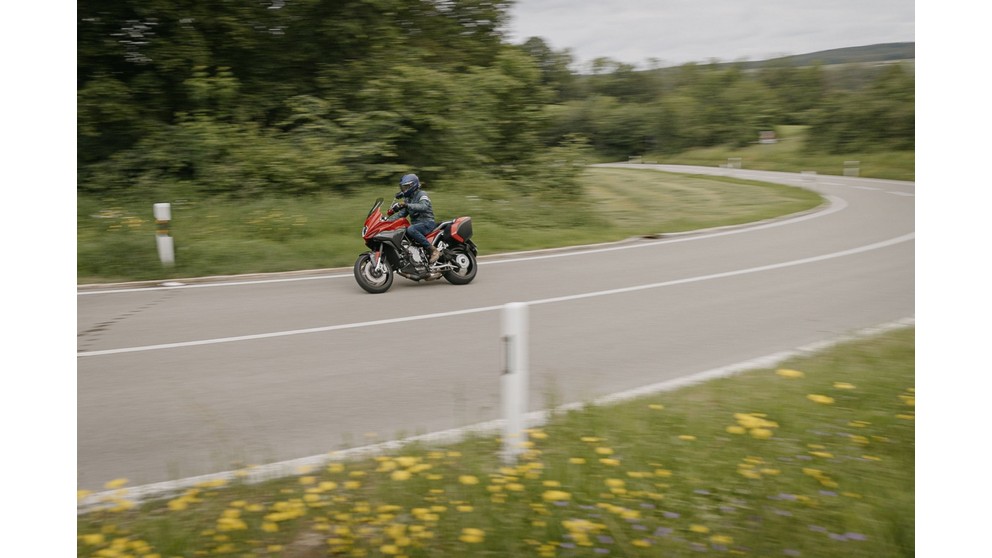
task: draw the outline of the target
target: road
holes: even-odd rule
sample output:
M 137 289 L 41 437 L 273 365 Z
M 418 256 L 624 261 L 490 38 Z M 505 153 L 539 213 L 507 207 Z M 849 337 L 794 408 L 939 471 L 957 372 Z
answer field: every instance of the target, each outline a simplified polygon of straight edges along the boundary
M 635 165 L 639 168 L 721 174 L 806 187 L 822 193 L 828 201 L 816 211 L 764 223 L 581 248 L 482 257 L 477 279 L 466 287 L 440 282 L 417 284 L 398 277 L 389 293 L 371 296 L 357 287 L 350 269 L 187 282 L 181 286 L 80 286 L 77 298 L 77 487 L 99 491 L 111 479 L 126 478 L 131 486 L 171 481 L 255 465 L 286 461 L 408 436 L 467 426 L 500 418 L 501 307 L 508 302 L 529 302 L 531 411 L 566 402 L 583 401 L 754 359 L 915 315 L 914 183 L 715 168 Z

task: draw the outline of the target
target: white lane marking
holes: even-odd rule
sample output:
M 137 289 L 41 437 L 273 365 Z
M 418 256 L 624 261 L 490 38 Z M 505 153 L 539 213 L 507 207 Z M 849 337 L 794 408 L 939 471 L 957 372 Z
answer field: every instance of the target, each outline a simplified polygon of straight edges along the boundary
M 77 353 L 77 357 L 89 357 L 216 344 L 272 338 L 358 328 L 471 314 L 501 309 L 503 305 L 498 305 L 451 311 L 370 321 L 268 333 L 144 346 L 81 352 Z M 649 289 L 660 288 L 761 272 L 823 261 L 857 254 L 887 247 L 914 239 L 916 233 L 909 233 L 895 238 L 837 252 L 774 264 L 643 285 L 526 301 L 530 305 L 545 304 L 626 293 Z
M 86 495 L 77 505 L 77 515 L 112 505 L 124 499 L 137 503 L 178 493 L 208 482 L 228 482 L 238 479 L 251 484 L 300 474 L 301 470 L 321 468 L 330 463 L 372 457 L 400 449 L 411 443 L 447 444 L 460 442 L 469 434 L 494 435 L 501 431 L 505 419 L 497 419 L 463 427 L 428 433 L 397 440 L 261 465 L 238 471 L 227 471 L 103 492 Z M 902 328 L 915 326 L 915 317 L 896 321 L 793 349 L 629 390 L 600 397 L 591 402 L 595 406 L 610 405 L 654 394 L 677 390 L 684 387 L 718 378 L 730 376 L 753 370 L 772 368 L 789 359 L 815 353 L 847 341 L 880 334 Z M 569 410 L 578 410 L 587 406 L 586 402 L 564 404 L 550 411 L 535 411 L 527 414 L 525 420 L 528 427 L 541 427 L 552 417 Z
M 594 245 L 586 249 L 563 251 L 568 249 L 559 248 L 521 252 L 522 257 L 514 257 L 489 261 L 481 261 L 478 265 L 492 265 L 553 258 L 577 256 L 612 251 L 652 247 L 656 245 L 701 240 L 788 225 L 826 216 L 843 210 L 849 205 L 843 199 L 832 196 L 823 196 L 830 203 L 826 209 L 789 218 L 755 225 L 683 237 L 667 238 L 658 241 L 619 246 L 612 242 L 605 245 Z M 192 284 L 86 291 L 78 291 L 76 296 L 128 293 L 151 291 L 238 286 L 352 277 L 348 272 L 339 274 L 298 277 L 286 277 L 271 279 L 247 280 L 228 282 Z

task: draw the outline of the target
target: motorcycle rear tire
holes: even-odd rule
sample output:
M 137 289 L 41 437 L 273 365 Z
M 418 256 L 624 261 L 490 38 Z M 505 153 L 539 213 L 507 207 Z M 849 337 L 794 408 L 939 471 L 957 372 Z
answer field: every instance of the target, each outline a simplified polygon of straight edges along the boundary
M 381 263 L 383 268 L 381 272 L 376 273 L 372 263 L 371 254 L 366 253 L 359 256 L 354 267 L 354 274 L 357 282 L 361 288 L 370 293 L 375 294 L 380 294 L 388 291 L 392 284 L 393 280 L 393 272 L 387 260 L 383 259 Z
M 455 250 L 455 258 L 463 255 L 467 257 L 469 262 L 466 269 L 461 269 L 443 272 L 444 278 L 450 283 L 456 285 L 464 285 L 470 283 L 475 277 L 477 273 L 477 261 L 475 255 L 469 250 Z

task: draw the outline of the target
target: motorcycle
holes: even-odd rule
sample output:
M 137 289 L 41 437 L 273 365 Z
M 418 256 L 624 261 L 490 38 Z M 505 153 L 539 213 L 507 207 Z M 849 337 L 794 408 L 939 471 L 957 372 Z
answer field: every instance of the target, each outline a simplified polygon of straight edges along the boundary
M 414 281 L 431 281 L 443 278 L 453 285 L 469 284 L 477 275 L 477 247 L 472 241 L 472 217 L 464 216 L 440 223 L 426 238 L 441 253 L 435 263 L 429 264 L 429 256 L 422 247 L 406 236 L 406 228 L 410 226 L 409 220 L 405 218 L 389 221 L 382 213 L 383 198 L 378 198 L 368 213 L 362 231 L 362 237 L 370 251 L 360 254 L 354 266 L 354 275 L 361 288 L 372 294 L 384 293 L 392 286 L 394 273 Z

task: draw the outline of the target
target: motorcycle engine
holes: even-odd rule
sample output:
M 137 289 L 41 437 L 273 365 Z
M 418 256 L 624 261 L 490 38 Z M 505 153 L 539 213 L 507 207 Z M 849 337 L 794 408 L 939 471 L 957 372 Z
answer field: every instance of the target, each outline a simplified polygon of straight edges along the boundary
M 423 263 L 421 250 L 417 246 L 409 245 L 408 244 L 407 249 L 411 259 L 415 264 L 419 264 Z

